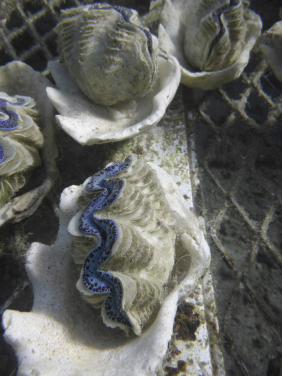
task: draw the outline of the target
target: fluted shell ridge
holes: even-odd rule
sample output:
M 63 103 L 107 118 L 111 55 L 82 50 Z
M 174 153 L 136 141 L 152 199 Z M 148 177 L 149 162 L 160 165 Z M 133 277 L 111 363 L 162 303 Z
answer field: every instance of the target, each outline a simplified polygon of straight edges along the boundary
M 175 219 L 171 214 L 162 188 L 153 169 L 144 161 L 132 156 L 126 159 L 124 163 L 112 164 L 85 181 L 83 191 L 78 203 L 82 209 L 74 216 L 69 225 L 68 230 L 72 237 L 73 241 L 71 252 L 75 261 L 79 266 L 83 265 L 77 286 L 83 297 L 87 300 L 96 308 L 101 307 L 103 320 L 106 325 L 114 328 L 118 326 L 127 332 L 133 331 L 140 336 L 144 324 L 149 320 L 152 313 L 164 295 L 164 285 L 168 280 L 174 264 L 175 250 L 176 226 Z
M 32 98 L 25 96 L 10 96 L 4 92 L 0 92 L 0 174 L 1 178 L 0 191 L 0 206 L 6 203 L 14 194 L 17 191 L 25 185 L 26 181 L 26 174 L 27 170 L 40 164 L 40 157 L 37 149 L 43 146 L 43 137 L 38 127 L 33 119 L 36 117 L 35 103 Z
M 193 67 L 201 71 L 216 71 L 225 69 L 234 63 L 240 55 L 244 46 L 248 31 L 252 22 L 257 23 L 259 17 L 255 13 L 248 9 L 249 2 L 238 0 L 232 2 L 228 1 L 205 0 L 200 2 L 195 14 L 195 18 L 199 24 L 192 23 L 187 25 L 184 40 L 184 53 L 188 63 Z
M 145 95 L 153 87 L 157 74 L 157 39 L 150 34 L 149 30 L 139 25 L 136 11 L 118 6 L 113 7 L 107 4 L 95 4 L 62 11 L 61 21 L 56 28 L 58 35 L 58 42 L 60 54 L 72 77 L 76 83 L 88 98 L 98 104 L 105 105 L 112 105 L 118 102 Z

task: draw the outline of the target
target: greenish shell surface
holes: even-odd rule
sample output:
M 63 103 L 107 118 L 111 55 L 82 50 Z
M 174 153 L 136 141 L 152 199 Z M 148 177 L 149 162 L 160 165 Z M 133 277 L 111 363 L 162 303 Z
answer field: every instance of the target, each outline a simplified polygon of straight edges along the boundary
M 157 39 L 153 38 L 148 29 L 138 25 L 138 19 L 135 11 L 121 7 L 112 7 L 106 4 L 95 4 L 89 6 L 74 8 L 63 11 L 61 20 L 56 29 L 58 36 L 59 49 L 61 56 L 73 79 L 86 96 L 97 104 L 110 106 L 121 101 L 125 101 L 138 96 L 143 96 L 151 90 L 157 75 Z
M 250 27 L 249 23 L 255 21 L 258 16 L 247 8 L 247 3 L 243 1 L 238 1 L 231 4 L 230 1 L 221 2 L 213 0 L 207 0 L 195 3 L 195 17 L 192 23 L 189 14 L 185 24 L 186 27 L 184 39 L 184 52 L 187 62 L 196 69 L 202 71 L 216 71 L 224 69 L 233 64 L 239 57 L 245 44 L 247 34 Z
M 0 116 L 1 120 L 0 135 L 0 145 L 3 152 L 3 157 L 0 162 L 0 175 L 1 179 L 0 186 L 0 206 L 4 205 L 17 191 L 25 185 L 28 170 L 40 164 L 40 158 L 38 150 L 43 146 L 43 137 L 39 129 L 34 120 L 36 116 L 35 103 L 32 98 L 24 96 L 10 96 L 1 91 L 0 96 L 1 103 Z M 6 125 L 12 117 L 15 119 L 12 126 Z M 24 105 L 17 105 L 18 100 L 24 101 Z
M 168 280 L 174 264 L 175 254 L 176 222 L 170 211 L 163 189 L 153 169 L 144 161 L 133 156 L 133 162 L 129 169 L 116 175 L 112 178 L 107 179 L 107 181 L 118 178 L 124 182 L 123 188 L 117 200 L 109 206 L 95 212 L 95 217 L 101 219 L 105 218 L 114 220 L 117 225 L 118 237 L 111 250 L 111 257 L 100 267 L 102 271 L 112 275 L 120 280 L 123 291 L 121 310 L 127 316 L 135 334 L 140 335 L 143 326 L 149 319 L 156 307 L 165 296 L 164 286 Z M 73 241 L 71 252 L 77 265 L 82 265 L 85 258 L 97 244 L 97 237 L 86 236 L 79 231 L 79 218 L 84 210 L 82 210 L 71 220 L 68 230 L 72 237 Z M 91 293 L 84 287 L 82 279 L 83 271 L 77 286 L 83 297 L 87 300 L 96 308 L 102 308 L 102 317 L 105 324 L 111 327 L 119 327 L 126 331 L 130 329 L 122 323 L 111 321 L 107 316 L 104 301 L 108 294 Z M 96 192 L 91 194 L 86 190 L 88 179 L 85 183 L 83 192 L 80 198 L 80 205 L 88 204 L 92 197 L 98 196 Z
M 248 8 L 250 2 L 242 0 L 231 1 L 227 0 L 188 0 L 164 0 L 164 2 L 160 16 L 158 35 L 161 47 L 177 58 L 181 66 L 181 83 L 192 88 L 200 88 L 204 90 L 213 90 L 224 84 L 232 81 L 240 76 L 249 60 L 251 50 L 260 34 L 262 26 L 261 17 Z

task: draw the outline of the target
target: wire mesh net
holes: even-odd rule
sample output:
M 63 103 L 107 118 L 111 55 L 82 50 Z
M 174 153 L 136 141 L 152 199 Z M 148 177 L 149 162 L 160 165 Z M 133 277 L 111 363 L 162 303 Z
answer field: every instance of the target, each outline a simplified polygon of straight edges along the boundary
M 254 55 L 245 72 L 238 80 L 215 91 L 207 93 L 193 92 L 185 89 L 184 106 L 187 110 L 188 134 L 195 140 L 200 182 L 198 193 L 198 210 L 204 215 L 212 253 L 212 272 L 216 289 L 216 300 L 221 331 L 225 352 L 225 367 L 228 375 L 269 375 L 273 361 L 280 363 L 282 294 L 281 285 L 282 279 L 281 266 L 282 234 L 281 230 L 282 198 L 281 194 L 282 178 L 281 163 L 282 165 L 281 93 L 282 85 L 276 78 L 261 55 Z
M 254 53 L 249 64 L 240 78 L 212 92 L 203 92 L 184 88 L 183 102 L 186 115 L 190 163 L 194 164 L 193 153 L 196 153 L 198 166 L 194 178 L 192 176 L 195 203 L 199 213 L 204 216 L 212 254 L 212 271 L 216 292 L 217 307 L 224 351 L 225 368 L 228 375 L 281 375 L 282 293 L 282 190 L 282 133 L 281 129 L 282 111 L 282 84 L 278 82 L 261 53 Z M 48 75 L 47 62 L 58 58 L 54 26 L 58 23 L 60 10 L 80 5 L 87 2 L 76 0 L 51 0 L 25 1 L 3 1 L 0 8 L 0 19 L 8 15 L 5 22 L 1 21 L 0 46 L 0 66 L 14 60 L 22 61 Z M 266 18 L 266 26 L 271 26 L 278 14 L 278 3 L 270 2 L 269 7 L 275 16 L 263 13 L 264 5 L 262 1 L 257 1 L 256 6 L 258 13 Z M 139 2 L 139 11 L 145 10 L 149 2 Z M 134 6 L 129 1 L 119 5 Z

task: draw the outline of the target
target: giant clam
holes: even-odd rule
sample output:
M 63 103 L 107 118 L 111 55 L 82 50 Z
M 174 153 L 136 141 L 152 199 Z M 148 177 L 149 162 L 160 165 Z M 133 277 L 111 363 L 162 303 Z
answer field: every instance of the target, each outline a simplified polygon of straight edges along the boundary
M 72 252 L 76 263 L 83 264 L 80 279 L 77 286 L 82 294 L 95 308 L 101 307 L 103 322 L 110 327 L 118 326 L 127 331 L 131 329 L 140 336 L 142 326 L 150 317 L 154 308 L 163 296 L 163 287 L 170 275 L 174 262 L 175 252 L 176 222 L 169 209 L 165 195 L 153 169 L 142 160 L 129 157 L 123 162 L 113 163 L 89 179 L 84 183 L 83 200 L 90 203 L 75 216 L 71 222 L 68 229 L 74 240 Z
M 16 222 L 31 215 L 37 208 L 54 184 L 58 174 L 55 162 L 57 151 L 54 136 L 54 109 L 46 94 L 46 87 L 51 85 L 50 81 L 41 74 L 35 71 L 29 66 L 19 61 L 13 61 L 0 68 L 0 130 L 1 158 L 0 165 L 1 185 L 0 226 L 8 220 Z M 24 185 L 32 167 L 37 166 L 40 162 L 38 149 L 42 147 L 40 152 L 45 172 L 45 179 L 35 188 L 19 196 L 12 198 L 13 194 Z
M 96 308 L 102 308 L 102 317 L 105 324 L 113 328 L 118 326 L 127 332 L 133 330 L 135 334 L 140 335 L 143 325 L 149 320 L 152 313 L 161 299 L 165 297 L 164 286 L 168 281 L 174 264 L 176 235 L 181 236 L 186 230 L 187 223 L 175 213 L 174 202 L 167 199 L 165 192 L 154 168 L 149 164 L 133 155 L 122 162 L 116 162 L 111 164 L 85 181 L 79 205 L 88 204 L 75 215 L 68 226 L 68 230 L 73 239 L 72 254 L 76 263 L 82 267 L 80 277 L 77 286 L 83 297 L 87 300 Z
M 0 206 L 6 203 L 19 189 L 23 187 L 26 181 L 25 175 L 27 170 L 40 164 L 40 159 L 38 151 L 43 145 L 43 137 L 38 127 L 33 120 L 36 115 L 35 103 L 32 98 L 25 96 L 10 96 L 3 92 L 0 92 L 0 174 L 1 178 L 0 193 Z
M 127 8 L 105 4 L 95 4 L 66 10 L 62 12 L 62 19 L 57 28 L 60 53 L 63 64 L 55 62 L 49 62 L 49 67 L 59 89 L 48 88 L 47 94 L 59 113 L 56 118 L 63 129 L 78 142 L 83 145 L 89 145 L 102 142 L 110 142 L 129 138 L 147 129 L 160 121 L 175 94 L 180 82 L 180 68 L 177 60 L 158 49 L 158 39 L 140 24 L 136 11 Z
M 105 105 L 112 105 L 118 102 L 127 100 L 139 95 L 143 96 L 151 90 L 156 78 L 158 41 L 151 33 L 138 22 L 137 12 L 124 7 L 98 3 L 82 7 L 74 8 L 62 11 L 61 22 L 57 25 L 58 39 L 58 46 L 61 56 L 73 79 L 88 98 L 98 104 Z
M 34 242 L 27 254 L 26 270 L 33 286 L 34 302 L 31 312 L 5 311 L 3 317 L 3 324 L 5 331 L 5 340 L 13 346 L 17 356 L 20 374 L 60 375 L 65 376 L 78 374 L 86 376 L 95 375 L 99 376 L 122 375 L 126 376 L 137 375 L 143 376 L 154 375 L 161 364 L 173 332 L 173 323 L 178 303 L 187 297 L 198 284 L 208 268 L 210 257 L 209 248 L 196 218 L 191 212 L 173 179 L 161 168 L 150 162 L 144 163 L 133 156 L 131 164 L 126 161 L 108 165 L 103 173 L 88 178 L 83 186 L 70 186 L 62 192 L 60 204 L 60 226 L 56 242 L 52 247 Z M 125 222 L 125 233 L 135 227 L 134 240 L 138 241 L 137 232 L 139 230 L 140 248 L 145 254 L 146 240 L 142 240 L 143 234 L 151 239 L 158 236 L 162 244 L 161 232 L 167 228 L 167 239 L 173 240 L 176 232 L 173 254 L 174 265 L 171 271 L 171 257 L 165 258 L 166 246 L 158 248 L 150 244 L 150 248 L 160 256 L 160 270 L 154 268 L 161 285 L 169 273 L 169 283 L 164 284 L 162 290 L 161 305 L 152 306 L 152 290 L 146 286 L 143 297 L 139 296 L 148 306 L 149 310 L 156 308 L 146 325 L 142 327 L 144 315 L 141 317 L 142 325 L 133 321 L 124 325 L 127 332 L 137 331 L 139 325 L 143 330 L 140 336 L 125 336 L 119 328 L 112 329 L 103 324 L 100 310 L 93 309 L 87 301 L 82 300 L 80 294 L 74 286 L 80 274 L 73 261 L 72 253 L 79 269 L 83 268 L 84 259 L 96 248 L 100 236 L 79 231 L 79 225 L 89 225 L 89 231 L 96 223 L 106 225 L 107 221 L 103 221 L 105 212 L 110 214 L 115 205 L 114 219 L 118 226 L 121 217 Z M 149 276 L 146 264 L 157 260 L 140 259 L 136 242 L 133 256 L 129 248 L 124 260 L 117 244 L 113 246 L 112 260 L 125 261 L 125 268 L 131 271 L 139 272 L 139 281 L 142 276 L 140 269 L 144 268 L 145 276 Z M 145 226 L 146 216 L 150 211 L 147 205 L 149 192 L 154 188 L 153 182 L 157 182 L 154 195 L 160 193 L 160 201 L 156 197 L 151 201 L 153 213 L 168 213 L 168 217 L 160 216 L 159 235 L 147 234 L 151 226 Z M 97 294 L 87 290 L 83 283 L 83 274 L 78 284 L 83 294 L 88 293 L 87 299 L 93 300 L 94 305 L 103 304 L 103 291 Z M 135 212 L 140 218 L 132 217 L 143 226 L 128 225 L 131 210 L 139 206 L 142 210 Z M 137 285 L 136 280 L 126 290 L 126 303 L 130 303 Z M 93 214 L 91 203 L 103 206 L 103 209 L 96 209 L 92 220 L 90 215 L 85 222 L 79 219 L 83 213 Z M 122 191 L 113 203 L 106 207 L 115 196 L 121 180 L 125 181 L 132 178 L 131 182 L 124 184 Z M 142 307 L 129 305 L 128 313 L 130 320 L 139 308 L 142 314 Z M 131 183 L 136 196 L 122 197 L 122 192 L 127 193 Z M 120 273 L 121 283 L 133 276 Z M 102 260 L 100 270 L 105 278 L 103 267 L 108 261 Z M 158 275 L 166 263 L 165 276 Z M 139 179 L 134 180 L 133 170 L 140 171 L 136 174 Z M 111 321 L 106 325 L 116 326 L 117 322 Z M 144 205 L 140 207 L 140 199 L 144 196 Z M 112 193 L 106 198 L 106 189 L 110 192 L 112 186 Z M 95 197 L 94 188 L 99 188 Z M 110 171 L 118 173 L 109 176 Z M 68 228 L 73 235 L 69 235 Z M 132 205 L 126 206 L 130 201 Z
M 180 63 L 182 70 L 181 82 L 190 87 L 197 87 L 207 90 L 214 89 L 239 77 L 248 62 L 250 52 L 260 33 L 262 25 L 260 17 L 248 9 L 249 1 L 239 0 L 234 1 L 226 0 L 203 0 L 199 1 L 193 0 L 165 0 L 160 19 L 159 35 L 160 43 L 167 51 L 177 57 Z

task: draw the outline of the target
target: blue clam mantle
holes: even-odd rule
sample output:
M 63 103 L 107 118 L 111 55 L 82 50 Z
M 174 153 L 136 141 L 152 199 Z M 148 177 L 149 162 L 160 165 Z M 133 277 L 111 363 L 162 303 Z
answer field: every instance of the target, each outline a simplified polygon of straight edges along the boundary
M 100 219 L 95 216 L 95 211 L 107 207 L 115 202 L 118 198 L 123 188 L 124 184 L 123 180 L 118 178 L 116 179 L 107 180 L 108 177 L 115 175 L 129 168 L 132 161 L 130 157 L 127 157 L 124 162 L 116 162 L 107 167 L 103 170 L 95 174 L 87 185 L 87 190 L 91 192 L 98 191 L 102 191 L 99 195 L 87 205 L 80 219 L 79 231 L 85 234 L 94 235 L 98 235 L 100 244 L 90 252 L 86 258 L 83 267 L 83 283 L 87 290 L 96 294 L 108 294 L 104 302 L 105 313 L 111 321 L 125 325 L 131 328 L 132 326 L 125 312 L 122 311 L 121 306 L 123 290 L 122 285 L 118 278 L 114 278 L 111 274 L 99 269 L 111 256 L 111 249 L 114 243 L 117 239 L 118 230 L 115 221 L 111 219 Z
M 95 308 L 101 308 L 102 321 L 111 328 L 119 327 L 128 333 L 133 331 L 136 335 L 140 335 L 145 324 L 149 323 L 153 313 L 166 293 L 165 285 L 169 279 L 175 258 L 176 221 L 166 197 L 162 184 L 154 169 L 147 163 L 133 154 L 122 162 L 112 163 L 92 177 L 88 178 L 81 189 L 77 208 L 84 208 L 76 213 L 68 225 L 68 230 L 73 240 L 72 246 L 70 250 L 76 264 L 81 266 L 80 278 L 77 283 L 77 287 L 83 297 Z
M 35 106 L 35 102 L 31 97 L 18 95 L 10 96 L 3 92 L 0 92 L 0 175 L 1 179 L 0 192 L 0 207 L 6 203 L 17 191 L 25 185 L 26 181 L 25 174 L 26 170 L 40 164 L 40 157 L 37 149 L 43 146 L 43 137 L 38 127 L 34 122 L 33 117 L 36 113 Z
M 6 100 L 7 99 L 0 98 L 0 112 L 6 116 L 4 120 L 0 120 L 0 129 L 13 129 L 17 127 L 19 118 L 18 114 L 13 111 L 6 108 L 7 103 L 11 104 L 15 106 L 21 106 L 27 103 L 27 102 L 24 98 L 17 96 L 14 97 L 18 100 L 14 102 Z
M 12 110 L 6 108 L 6 104 L 10 104 L 14 106 L 21 106 L 26 104 L 27 103 L 25 99 L 21 97 L 17 96 L 14 97 L 18 100 L 14 102 L 12 102 L 0 97 L 0 136 L 1 134 L 1 130 L 12 130 L 16 128 L 19 124 L 19 115 L 15 112 Z M 3 145 L 0 144 L 0 163 L 2 162 L 5 157 L 5 151 Z
M 4 158 L 5 155 L 3 146 L 0 144 L 0 164 Z

